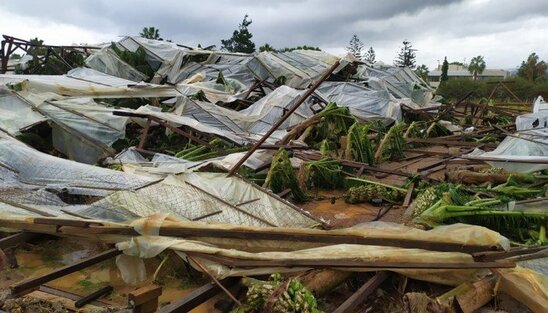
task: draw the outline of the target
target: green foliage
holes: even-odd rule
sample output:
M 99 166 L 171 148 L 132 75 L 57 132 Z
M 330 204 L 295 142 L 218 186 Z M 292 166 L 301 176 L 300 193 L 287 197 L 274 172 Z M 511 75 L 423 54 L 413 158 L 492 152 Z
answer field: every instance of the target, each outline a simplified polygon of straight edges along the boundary
M 280 52 L 288 52 L 296 50 L 307 50 L 320 51 L 322 50 L 318 47 L 310 46 L 306 45 L 302 45 L 302 46 L 291 47 L 287 47 L 277 51 Z
M 472 75 L 473 73 L 473 79 L 477 81 L 477 75 L 483 73 L 486 67 L 486 64 L 484 59 L 483 56 L 478 55 L 478 56 L 472 58 L 469 65 L 468 66 L 468 70 Z
M 267 43 L 266 42 L 263 46 L 259 47 L 259 51 L 262 52 L 275 52 L 277 51 L 274 47 Z
M 285 149 L 280 148 L 277 153 L 273 156 L 271 166 L 264 184 L 263 187 L 271 189 L 274 193 L 279 193 L 289 188 L 293 197 L 297 202 L 302 202 L 307 200 L 307 197 L 300 187 L 297 177 L 289 159 L 289 157 Z
M 294 278 L 284 281 L 279 273 L 276 273 L 271 275 L 268 281 L 263 281 L 250 278 L 243 278 L 242 283 L 249 288 L 246 294 L 246 300 L 242 307 L 235 308 L 231 313 L 263 312 L 282 313 L 290 312 L 299 313 L 323 313 L 317 307 L 317 302 L 313 294 L 298 280 Z
M 486 83 L 490 80 L 473 80 L 465 78 L 458 78 L 456 79 L 451 79 L 444 84 L 440 84 L 436 92 L 436 94 L 440 95 L 446 99 L 452 101 L 460 99 L 471 91 L 475 94 L 469 99 L 476 100 L 488 97 L 495 85 Z M 548 80 L 540 79 L 533 82 L 519 76 L 509 78 L 513 83 L 507 84 L 507 87 L 523 101 L 531 102 L 535 98 L 540 95 L 546 99 L 548 96 Z M 506 91 L 501 88 L 494 94 L 493 99 L 497 101 L 516 101 Z
M 370 47 L 365 53 L 363 59 L 363 61 L 367 62 L 370 64 L 374 64 L 376 61 L 376 55 L 374 50 L 373 47 Z
M 145 50 L 140 46 L 134 53 L 128 50 L 122 50 L 118 48 L 116 44 L 113 41 L 110 47 L 122 60 L 130 65 L 137 70 L 151 78 L 152 78 L 155 72 L 148 63 L 147 58 L 147 54 Z
M 412 44 L 408 40 L 404 40 L 402 43 L 403 45 L 404 46 L 400 48 L 400 51 L 394 61 L 394 65 L 400 67 L 404 67 L 415 68 L 416 64 L 416 56 L 415 51 L 417 50 L 412 48 Z
M 369 202 L 374 199 L 379 198 L 392 202 L 400 200 L 406 194 L 407 190 L 402 188 L 393 186 L 386 184 L 358 178 L 347 178 L 348 182 L 357 183 L 361 185 L 350 187 L 345 196 L 345 201 L 349 203 L 358 203 Z
M 392 126 L 384 136 L 377 148 L 378 150 L 375 155 L 376 163 L 382 159 L 396 160 L 405 157 L 404 151 L 406 143 L 405 142 L 404 135 L 406 128 L 406 124 L 402 122 L 396 124 Z
M 425 81 L 429 80 L 428 79 L 429 68 L 424 64 L 416 68 L 415 73 L 415 74 L 421 78 Z
M 350 114 L 350 110 L 346 107 L 339 107 L 334 103 L 329 103 L 318 115 L 321 119 L 319 123 L 314 126 L 313 135 L 311 139 L 313 143 L 321 143 L 322 140 L 326 139 L 330 142 L 338 143 L 341 136 L 345 136 L 348 132 L 349 128 L 354 124 L 355 118 Z
M 354 34 L 349 42 L 349 45 L 346 47 L 346 51 L 351 54 L 356 58 L 360 60 L 363 58 L 363 52 L 364 44 L 359 38 L 356 34 Z
M 372 143 L 368 136 L 370 127 L 369 124 L 362 124 L 357 122 L 352 125 L 348 131 L 346 141 L 345 155 L 352 160 L 363 163 L 366 163 L 373 166 L 375 162 L 374 157 L 374 151 Z
M 308 162 L 305 166 L 305 172 L 304 177 L 306 184 L 308 188 L 318 188 L 333 189 L 344 186 L 344 178 L 342 174 L 342 167 L 339 162 L 339 161 L 327 158 L 322 159 L 317 161 L 312 161 Z
M 139 35 L 144 38 L 156 40 L 163 40 L 160 35 L 159 33 L 159 29 L 151 26 L 149 27 L 144 27 Z
M 232 52 L 252 53 L 255 52 L 255 44 L 251 40 L 253 35 L 249 32 L 248 28 L 251 24 L 253 20 L 248 20 L 248 15 L 246 14 L 242 22 L 236 31 L 235 29 L 231 38 L 225 40 L 221 40 L 222 45 L 222 49 Z
M 518 76 L 522 77 L 530 81 L 544 80 L 546 74 L 547 64 L 543 61 L 539 61 L 539 56 L 535 53 L 533 53 L 528 56 L 527 60 L 522 62 L 518 70 Z
M 518 241 L 524 242 L 531 241 L 543 241 L 537 236 L 532 236 L 529 231 L 545 224 L 548 220 L 548 213 L 541 210 L 520 209 L 516 208 L 508 209 L 508 201 L 531 198 L 545 195 L 546 191 L 542 189 L 534 189 L 523 187 L 525 183 L 529 183 L 543 178 L 543 176 L 525 175 L 518 175 L 508 179 L 507 183 L 491 188 L 469 187 L 465 191 L 462 187 L 449 184 L 443 184 L 428 188 L 420 194 L 415 201 L 414 222 L 425 224 L 433 227 L 443 223 L 461 222 L 484 226 L 500 232 L 504 235 Z M 477 194 L 481 190 L 481 195 Z

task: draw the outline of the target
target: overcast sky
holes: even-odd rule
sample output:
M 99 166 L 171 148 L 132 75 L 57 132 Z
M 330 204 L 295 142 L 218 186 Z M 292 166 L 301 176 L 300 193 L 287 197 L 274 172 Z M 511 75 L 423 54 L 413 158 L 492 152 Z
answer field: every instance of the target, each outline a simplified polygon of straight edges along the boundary
M 377 59 L 391 64 L 403 40 L 408 39 L 417 50 L 417 64 L 425 64 L 432 70 L 446 55 L 449 61 L 469 61 L 473 56 L 484 55 L 488 68 L 515 68 L 532 52 L 536 52 L 543 59 L 548 60 L 548 45 L 545 38 L 548 33 L 548 0 L 476 0 L 462 1 L 440 0 L 385 0 L 381 1 L 343 0 L 247 0 L 213 1 L 159 0 L 151 1 L 129 0 L 57 0 L 53 1 L 33 0 L 2 0 L 0 4 L 0 33 L 26 39 L 38 37 L 51 44 L 94 43 L 113 41 L 124 35 L 137 35 L 144 26 L 157 26 L 163 38 L 187 45 L 221 45 L 219 40 L 228 38 L 247 12 L 254 23 L 249 27 L 257 47 L 265 43 L 281 48 L 306 44 L 320 47 L 324 50 L 338 55 L 344 53 L 344 49 L 355 32 L 367 47 L 372 46 L 377 54 Z

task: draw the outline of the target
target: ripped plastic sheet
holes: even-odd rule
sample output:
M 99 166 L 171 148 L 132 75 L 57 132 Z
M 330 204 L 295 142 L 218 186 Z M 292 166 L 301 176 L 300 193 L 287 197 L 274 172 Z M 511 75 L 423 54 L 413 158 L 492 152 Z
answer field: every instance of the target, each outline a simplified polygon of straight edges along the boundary
M 340 59 L 323 51 L 301 50 L 295 50 L 286 52 L 262 52 L 256 55 L 254 59 L 247 63 L 247 67 L 258 79 L 273 82 L 277 80 L 290 87 L 302 89 L 308 86 L 319 77 L 333 64 Z
M 454 263 L 467 262 L 473 262 L 472 255 L 456 252 L 437 252 L 420 249 L 411 249 L 383 246 L 374 246 L 351 244 L 326 245 L 299 249 L 298 242 L 286 242 L 287 247 L 283 248 L 277 242 L 278 246 L 260 245 L 260 250 L 242 250 L 243 244 L 236 244 L 232 249 L 229 243 L 241 241 L 237 239 L 223 239 L 223 248 L 207 241 L 214 238 L 197 238 L 193 240 L 154 236 L 161 224 L 144 219 L 132 223 L 136 227 L 141 224 L 139 228 L 144 236 L 134 237 L 129 241 L 118 243 L 117 247 L 130 255 L 147 258 L 155 256 L 163 250 L 168 248 L 174 250 L 183 257 L 188 253 L 200 253 L 245 260 L 303 260 L 307 259 L 326 260 L 351 259 L 356 260 L 384 262 Z M 339 234 L 359 234 L 366 236 L 375 234 L 379 237 L 416 239 L 434 242 L 465 242 L 471 244 L 482 244 L 498 246 L 509 244 L 506 239 L 494 232 L 482 227 L 459 224 L 452 225 L 429 231 L 423 231 L 396 224 L 376 223 L 371 225 L 365 224 L 358 228 L 329 231 Z M 395 271 L 416 279 L 445 284 L 454 285 L 479 278 L 485 275 L 490 271 L 484 269 L 474 270 L 449 270 L 404 269 Z M 256 268 L 252 269 L 230 268 L 200 258 L 212 274 L 218 277 L 254 275 L 276 272 L 286 272 L 307 270 L 307 268 Z M 375 271 L 379 269 L 354 268 L 344 270 L 359 271 Z M 216 229 L 235 228 L 227 225 L 209 225 Z M 165 221 L 161 226 L 176 225 Z M 314 230 L 299 229 L 303 234 Z M 187 226 L 192 226 L 188 223 L 181 222 Z M 196 224 L 202 228 L 208 226 Z M 462 239 L 461 234 L 468 234 Z
M 398 103 L 394 101 L 387 90 L 375 90 L 356 83 L 338 82 L 323 82 L 317 90 L 317 92 L 320 96 L 329 102 L 334 102 L 338 105 L 350 108 L 351 114 L 362 120 L 385 118 L 396 120 L 401 120 L 401 109 Z
M 35 111 L 31 105 L 19 97 L 14 93 L 0 86 L 0 129 L 12 135 L 18 135 L 20 131 L 47 120 L 47 118 L 41 114 Z
M 116 192 L 78 212 L 78 214 L 94 218 L 118 222 L 131 221 L 160 212 L 171 214 L 179 219 L 199 221 L 210 223 L 224 223 L 238 225 L 296 227 L 309 227 L 318 222 L 307 216 L 304 211 L 272 195 L 265 192 L 260 188 L 237 177 L 228 177 L 223 173 L 186 173 L 176 176 L 170 176 L 160 183 L 154 184 L 135 191 L 122 191 Z
M 402 99 L 407 98 L 420 107 L 428 106 L 432 101 L 434 89 L 417 76 L 412 70 L 406 67 L 403 68 L 381 64 L 377 64 L 373 67 L 365 65 L 360 65 L 355 77 L 368 82 L 368 85 L 372 88 L 378 90 L 386 88 L 396 99 Z
M 120 58 L 111 48 L 107 47 L 90 55 L 85 61 L 85 65 L 97 71 L 110 75 L 122 78 L 136 82 L 146 81 L 149 78 L 144 74 L 134 68 L 122 60 Z
M 84 163 L 91 164 L 95 164 L 99 158 L 105 157 L 113 152 L 108 148 L 117 140 L 125 137 L 125 126 L 128 120 L 127 117 L 112 115 L 113 109 L 96 104 L 92 99 L 84 98 L 78 98 L 69 100 L 55 101 L 47 101 L 37 106 L 38 110 L 48 117 L 53 123 L 53 144 L 55 148 L 73 160 Z
M 0 171 L 0 174 L 6 173 L 7 178 L 12 177 L 13 173 L 20 184 L 28 187 L 43 186 L 49 186 L 53 188 L 72 187 L 107 190 L 133 189 L 149 183 L 154 180 L 149 178 L 135 175 L 127 174 L 122 172 L 80 163 L 73 161 L 59 158 L 39 152 L 12 138 L 4 135 L 0 134 L 0 168 L 8 168 L 7 172 Z M 0 182 L 4 179 L 3 175 L 0 179 Z
M 486 157 L 486 162 L 492 166 L 505 169 L 512 172 L 529 173 L 543 170 L 548 168 L 548 131 L 546 127 L 548 124 L 548 113 L 540 111 L 542 113 L 532 113 L 519 116 L 516 119 L 516 126 L 517 132 L 511 136 L 507 136 L 497 147 L 496 149 L 490 152 L 485 152 L 479 149 L 475 149 L 470 155 L 480 160 Z M 500 159 L 500 161 L 493 161 L 493 159 Z M 540 161 L 536 165 L 534 161 Z M 512 162 L 507 161 L 512 160 Z
M 33 93 L 53 93 L 63 96 L 79 97 L 110 98 L 151 97 L 175 97 L 181 95 L 174 86 L 168 85 L 158 85 L 142 83 L 136 84 L 132 81 L 105 74 L 91 69 L 78 68 L 71 70 L 67 75 L 10 75 L 6 74 L 0 75 L 0 85 L 8 85 L 17 90 Z M 86 74 L 79 75 L 80 70 Z M 96 74 L 91 75 L 92 71 Z

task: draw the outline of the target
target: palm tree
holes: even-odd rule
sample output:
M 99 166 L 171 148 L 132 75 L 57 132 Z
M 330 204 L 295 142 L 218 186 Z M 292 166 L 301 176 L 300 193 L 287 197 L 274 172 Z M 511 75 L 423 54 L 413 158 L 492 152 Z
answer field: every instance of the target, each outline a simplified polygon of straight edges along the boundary
M 149 39 L 160 40 L 164 40 L 160 37 L 159 30 L 154 27 L 144 27 L 141 33 L 140 32 L 140 36 Z
M 468 67 L 469 72 L 474 75 L 473 76 L 473 80 L 477 80 L 477 78 L 478 74 L 482 74 L 486 67 L 486 64 L 483 57 L 478 55 L 478 56 L 472 58 Z

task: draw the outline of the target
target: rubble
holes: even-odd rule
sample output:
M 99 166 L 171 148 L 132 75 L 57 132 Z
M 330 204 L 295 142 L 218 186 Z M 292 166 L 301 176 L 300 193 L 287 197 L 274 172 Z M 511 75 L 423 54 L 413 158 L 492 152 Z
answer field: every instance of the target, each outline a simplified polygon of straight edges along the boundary
M 214 51 L 137 37 L 128 37 L 101 47 L 65 48 L 86 58 L 81 68 L 56 55 L 67 69 L 58 75 L 0 74 L 0 230 L 7 234 L 0 239 L 0 253 L 8 284 L 0 281 L 0 289 L 9 290 L 9 299 L 2 301 L 0 309 L 22 312 L 26 304 L 44 312 L 76 311 L 72 303 L 104 288 L 93 305 L 101 310 L 145 312 L 185 312 L 210 302 L 223 312 L 355 312 L 384 308 L 393 312 L 467 312 L 492 307 L 499 295 L 509 295 L 533 312 L 548 310 L 546 236 L 548 195 L 546 105 L 540 97 L 531 107 L 498 105 L 489 99 L 476 103 L 467 98 L 445 104 L 435 91 L 409 69 L 361 62 L 350 55 L 340 58 L 321 51 L 302 50 L 248 54 Z M 20 254 L 53 238 L 67 238 L 79 242 L 100 243 L 103 249 L 61 264 L 57 261 L 31 275 L 21 272 Z M 108 266 L 108 278 L 89 281 L 87 290 L 54 289 L 52 280 Z M 181 290 L 172 287 L 198 275 L 210 283 Z M 4 35 L 4 40 L 24 47 L 25 41 Z M 43 297 L 50 292 L 65 302 L 49 302 Z M 170 277 L 184 271 L 189 277 Z M 54 53 L 61 47 L 47 46 Z

